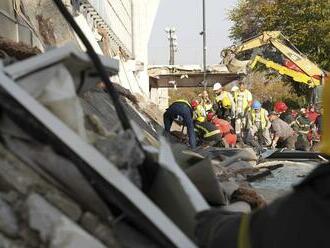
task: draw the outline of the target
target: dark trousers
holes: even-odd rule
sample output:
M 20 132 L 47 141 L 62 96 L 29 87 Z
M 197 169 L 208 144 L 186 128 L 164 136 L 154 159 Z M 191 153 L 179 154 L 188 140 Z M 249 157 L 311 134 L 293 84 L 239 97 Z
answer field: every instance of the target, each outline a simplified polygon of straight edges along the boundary
M 174 103 L 168 108 L 164 114 L 164 127 L 166 132 L 170 132 L 171 127 L 174 120 L 175 119 L 176 119 L 178 115 L 182 117 L 183 119 L 184 124 L 187 128 L 187 131 L 189 139 L 189 143 L 191 147 L 192 148 L 196 148 L 196 139 L 194 129 L 194 125 L 193 123 L 191 110 L 186 104 L 182 103 Z

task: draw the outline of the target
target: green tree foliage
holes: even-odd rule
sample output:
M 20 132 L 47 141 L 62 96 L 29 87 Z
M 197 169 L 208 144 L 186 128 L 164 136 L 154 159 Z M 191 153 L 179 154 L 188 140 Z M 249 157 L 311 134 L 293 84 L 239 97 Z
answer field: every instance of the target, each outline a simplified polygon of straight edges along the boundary
M 229 18 L 233 23 L 231 30 L 231 38 L 237 41 L 241 41 L 259 34 L 264 31 L 274 31 L 279 30 L 300 50 L 310 58 L 310 60 L 316 63 L 322 68 L 328 71 L 330 70 L 330 0 L 240 0 L 238 4 L 229 12 Z

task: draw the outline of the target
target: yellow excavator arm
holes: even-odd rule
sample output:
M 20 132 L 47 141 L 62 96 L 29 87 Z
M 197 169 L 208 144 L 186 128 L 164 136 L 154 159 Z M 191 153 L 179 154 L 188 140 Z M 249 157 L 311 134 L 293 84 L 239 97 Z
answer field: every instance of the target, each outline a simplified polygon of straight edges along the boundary
M 324 72 L 315 64 L 311 61 L 288 41 L 288 39 L 283 36 L 280 31 L 267 31 L 256 37 L 247 40 L 236 46 L 231 47 L 222 51 L 223 62 L 230 71 L 233 67 L 236 71 L 244 71 L 244 68 L 238 68 L 238 65 L 247 65 L 251 68 L 255 67 L 257 63 L 261 63 L 272 69 L 277 71 L 281 74 L 289 76 L 295 81 L 307 84 L 311 87 L 315 87 L 321 84 L 321 80 L 324 76 Z M 277 49 L 283 56 L 294 64 L 298 68 L 294 69 L 274 62 L 259 56 L 257 56 L 249 61 L 249 63 L 236 59 L 236 55 L 242 52 L 267 45 L 267 44 L 271 45 Z M 284 44 L 285 40 L 288 45 Z

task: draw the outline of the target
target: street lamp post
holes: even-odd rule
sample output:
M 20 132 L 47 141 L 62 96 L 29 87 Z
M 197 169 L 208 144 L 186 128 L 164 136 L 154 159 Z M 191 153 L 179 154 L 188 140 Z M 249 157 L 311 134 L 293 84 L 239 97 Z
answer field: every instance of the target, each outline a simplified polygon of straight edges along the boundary
M 169 65 L 174 65 L 175 61 L 175 52 L 177 52 L 177 37 L 175 33 L 176 29 L 173 27 L 169 28 L 166 28 L 165 31 L 168 35 L 169 44 L 170 54 Z
M 201 34 L 203 35 L 203 78 L 204 82 L 203 82 L 205 87 L 207 86 L 206 79 L 206 54 L 207 50 L 206 39 L 206 13 L 205 4 L 205 0 L 203 0 L 203 30 Z

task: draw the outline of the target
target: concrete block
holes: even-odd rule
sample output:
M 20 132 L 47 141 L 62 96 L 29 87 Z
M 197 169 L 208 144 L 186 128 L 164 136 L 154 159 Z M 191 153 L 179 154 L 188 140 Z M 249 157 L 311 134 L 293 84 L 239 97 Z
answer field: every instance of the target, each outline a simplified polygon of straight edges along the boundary
M 63 214 L 57 209 L 51 205 L 43 198 L 37 194 L 32 194 L 27 198 L 26 204 L 28 211 L 28 219 L 30 228 L 38 231 L 42 240 L 49 243 L 49 247 L 54 248 L 77 248 L 75 247 L 84 248 L 104 248 L 105 246 L 98 240 L 89 234 L 75 223 Z
M 99 218 L 95 215 L 89 212 L 85 212 L 82 216 L 80 220 L 80 223 L 82 227 L 109 247 L 119 247 L 115 238 L 114 235 L 112 228 L 104 223 L 101 222 Z
M 1 232 L 10 237 L 17 237 L 18 235 L 18 231 L 19 231 L 17 219 L 15 214 L 11 207 L 8 203 L 4 201 L 0 198 L 0 232 Z

